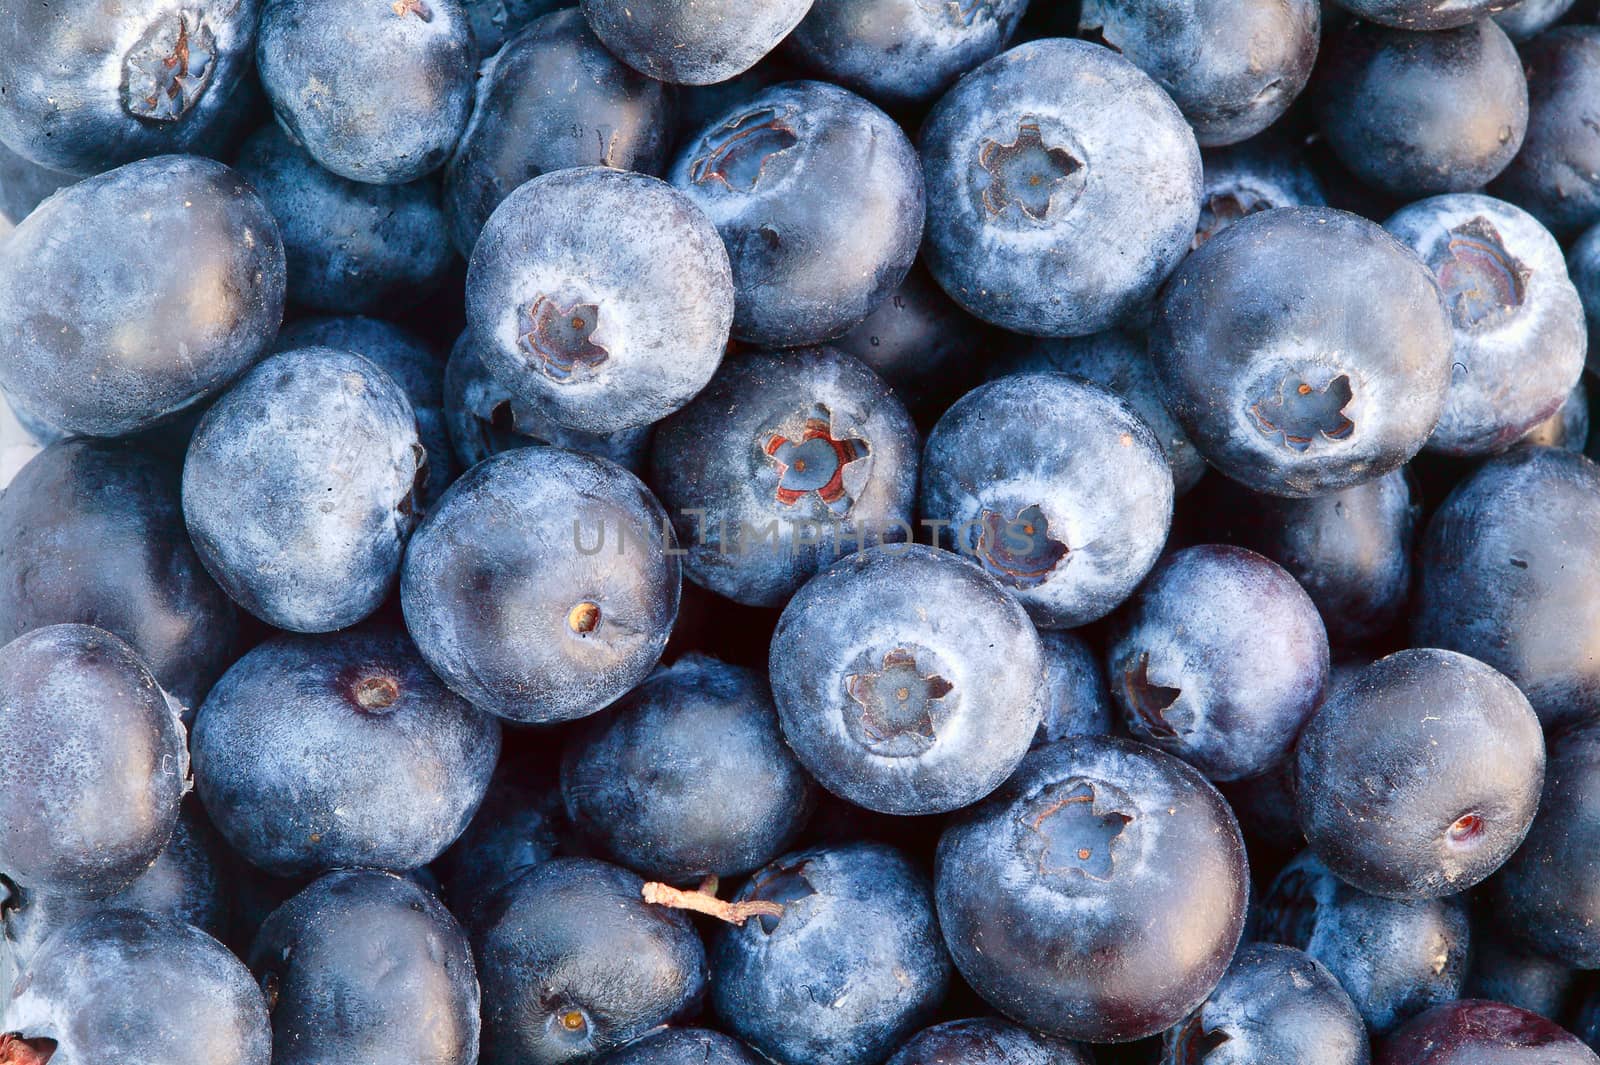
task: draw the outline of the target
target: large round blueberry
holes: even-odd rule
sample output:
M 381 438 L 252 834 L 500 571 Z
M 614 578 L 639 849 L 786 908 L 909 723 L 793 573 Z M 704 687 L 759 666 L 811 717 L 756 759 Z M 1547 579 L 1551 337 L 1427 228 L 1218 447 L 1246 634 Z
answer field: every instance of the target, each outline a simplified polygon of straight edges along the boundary
M 1600 221 L 1600 185 L 1591 176 L 1600 170 L 1600 131 L 1592 123 L 1592 103 L 1600 89 L 1600 27 L 1574 25 L 1549 30 L 1523 45 L 1521 53 L 1529 88 L 1529 120 L 1522 148 L 1489 191 L 1526 209 L 1561 238 L 1567 238 Z
M 804 765 L 831 792 L 868 809 L 897 814 L 924 814 L 953 810 L 980 800 L 1008 777 L 1028 749 L 1040 722 L 1044 701 L 1044 667 L 1038 638 L 1025 612 L 998 581 L 956 555 L 920 545 L 884 545 L 848 556 L 806 584 L 786 606 L 772 639 L 769 662 L 774 696 L 785 736 Z
M 1103 668 L 1097 654 L 1078 635 L 1056 630 L 1039 633 L 1045 669 L 1045 702 L 1043 715 L 1032 745 L 1036 748 L 1070 736 L 1111 734 L 1114 711 Z
M 529 870 L 555 856 L 566 822 L 556 778 L 542 767 L 508 752 L 497 767 L 480 808 L 454 845 L 432 867 L 438 875 L 447 902 L 469 927 L 474 925 L 485 901 Z
M 0 876 L 22 887 L 49 894 L 98 897 L 126 888 L 157 859 L 175 831 L 181 796 L 188 787 L 189 756 L 178 710 L 131 648 L 112 633 L 86 625 L 62 624 L 34 630 L 0 647 L 0 806 L 9 813 L 0 820 Z
M 1295 207 L 1264 211 L 1242 219 L 1202 245 L 1177 271 L 1163 293 L 1151 335 L 1151 352 L 1175 416 L 1203 455 L 1223 473 L 1257 491 L 1290 497 L 1325 494 L 1382 476 L 1408 461 L 1425 443 L 1439 418 L 1449 386 L 1452 333 L 1438 286 L 1428 268 L 1401 243 L 1370 221 L 1328 208 Z
M 1600 624 L 1600 599 L 1588 593 L 1591 583 L 1600 578 L 1600 468 L 1581 455 L 1555 448 L 1520 448 L 1485 464 L 1460 484 L 1433 516 L 1419 552 L 1419 588 L 1411 620 L 1413 643 L 1463 652 L 1503 672 L 1525 692 L 1546 728 L 1593 716 L 1600 693 L 1600 651 L 1591 635 Z
M 483 997 L 483 1060 L 486 1065 L 549 1065 L 587 1061 L 634 1040 L 658 1026 L 696 1011 L 706 985 L 706 958 L 700 939 L 685 916 L 643 901 L 643 880 L 620 868 L 593 859 L 561 858 L 539 865 L 492 898 L 472 935 Z
M 1190 247 L 1200 209 L 1201 167 L 1195 137 L 1174 103 L 1147 75 L 1109 49 L 1081 41 L 1041 40 L 1021 45 L 984 64 L 947 93 L 928 118 L 920 136 L 928 197 L 928 264 L 948 293 L 976 316 L 1014 331 L 1040 335 L 1085 335 L 1110 327 L 1150 297 Z
M 447 684 L 481 708 L 520 722 L 571 720 L 594 713 L 632 688 L 656 665 L 676 618 L 680 591 L 680 565 L 669 522 L 659 503 L 636 477 L 606 460 L 550 447 L 528 447 L 505 452 L 474 467 L 459 479 L 413 537 L 402 574 L 401 595 L 406 622 L 424 657 Z
M 813 0 L 763 0 L 755 4 L 745 0 L 581 0 L 582 12 L 605 45 L 631 67 L 661 81 L 699 86 L 725 81 L 749 69 L 781 42 L 806 14 Z
M 473 251 L 467 277 L 467 318 L 482 344 L 478 352 L 491 373 L 518 397 L 560 424 L 591 433 L 608 433 L 653 422 L 680 408 L 705 386 L 722 359 L 734 312 L 734 285 L 724 248 L 709 220 L 690 200 L 658 179 L 599 166 L 547 173 L 522 185 L 493 211 Z
M 880 844 L 860 843 L 805 851 L 783 857 L 755 874 L 735 898 L 735 903 L 769 902 L 778 913 L 758 915 L 740 925 L 723 929 L 712 947 L 712 1004 L 723 1026 L 781 1065 L 871 1065 L 882 1060 L 911 1033 L 929 1020 L 950 983 L 951 965 L 936 922 L 928 880 L 901 853 Z
M 285 287 L 284 251 L 276 223 L 264 203 L 237 174 L 218 163 L 185 155 L 139 161 L 64 189 L 39 207 L 0 245 L 0 386 L 28 413 L 68 433 L 113 437 L 144 429 L 224 389 L 268 348 L 281 321 Z
M 280 123 L 317 163 L 343 178 L 375 184 L 396 184 L 415 180 L 444 165 L 468 121 L 477 57 L 467 17 L 459 0 L 263 0 L 256 58 L 262 81 Z
M 450 236 L 463 255 L 469 255 L 493 209 L 521 184 L 545 172 L 595 164 L 655 175 L 664 167 L 672 133 L 671 98 L 665 87 L 625 66 L 603 47 L 574 7 L 544 16 L 516 34 L 485 65 L 478 78 L 472 116 L 444 174 L 444 193 Z
M 242 607 L 268 623 L 297 632 L 325 632 L 351 625 L 374 611 L 394 587 L 405 543 L 416 523 L 416 498 L 428 468 L 410 401 L 389 375 L 358 354 L 310 346 L 278 354 L 262 362 L 209 410 L 191 439 L 183 470 L 183 509 L 190 535 L 206 568 Z
M 622 1048 L 604 1059 L 604 1065 L 764 1065 L 765 1061 L 734 1038 L 708 1029 L 692 1028 L 666 1028 Z
M 950 1021 L 925 1029 L 910 1040 L 889 1061 L 889 1065 L 1089 1065 L 1088 1051 L 1068 1043 L 1038 1035 L 1028 1030 L 999 1019 L 980 1018 Z
M 867 101 L 833 85 L 806 80 L 776 85 L 743 99 L 709 122 L 685 147 L 670 168 L 669 179 L 709 215 L 729 250 L 737 296 L 733 335 L 752 344 L 785 347 L 813 344 L 841 335 L 862 321 L 901 283 L 915 260 L 924 226 L 923 174 L 910 141 L 892 119 Z
M 1219 794 L 1191 767 L 1152 748 L 1120 739 L 1085 737 L 1062 741 L 1029 754 L 1016 775 L 992 797 L 949 828 L 939 843 L 936 867 L 937 914 L 957 967 L 973 989 L 1004 1014 L 1040 1033 L 1099 1042 L 1121 1042 L 1145 1037 L 1167 1029 L 1200 1005 L 1225 972 L 1243 930 L 1248 875 L 1244 847 L 1236 821 Z
M 1203 186 L 1201 215 L 1192 245 L 1197 248 L 1238 219 L 1273 208 L 1296 206 L 1324 206 L 1327 199 L 1320 180 L 1292 141 L 1269 134 L 1242 144 L 1202 151 Z
M 1466 25 L 1506 6 L 1508 0 L 1336 0 L 1337 5 L 1359 18 L 1388 26 L 1412 30 L 1440 30 Z
M 263 924 L 250 951 L 250 964 L 267 995 L 273 1029 L 273 1065 L 320 1065 L 325 1062 L 422 1065 L 477 1065 L 479 1044 L 479 989 L 470 946 L 458 923 L 433 896 L 410 881 L 391 874 L 365 870 L 347 870 L 326 874 L 279 907 Z
M 1288 572 L 1259 554 L 1236 547 L 1205 545 L 1185 549 L 1162 560 L 1131 602 L 1107 653 L 1111 688 L 1130 733 L 1188 761 L 1212 780 L 1236 780 L 1266 772 L 1288 754 L 1301 728 L 1320 704 L 1330 669 L 1326 629 L 1309 596 Z
M 1541 1065 L 1594 1065 L 1600 1058 L 1569 1031 L 1535 1014 L 1503 1003 L 1478 1000 L 1465 1000 L 1436 1007 L 1409 1022 L 1386 1041 L 1376 1059 L 1378 1065 L 1486 1065 L 1493 1062 L 1537 1062 Z
M 687 550 L 686 570 L 694 581 L 739 603 L 780 607 L 802 583 L 846 553 L 881 542 L 911 540 L 919 439 L 906 409 L 873 372 L 835 348 L 799 350 L 732 357 L 695 401 L 657 427 L 651 455 L 651 477 Z

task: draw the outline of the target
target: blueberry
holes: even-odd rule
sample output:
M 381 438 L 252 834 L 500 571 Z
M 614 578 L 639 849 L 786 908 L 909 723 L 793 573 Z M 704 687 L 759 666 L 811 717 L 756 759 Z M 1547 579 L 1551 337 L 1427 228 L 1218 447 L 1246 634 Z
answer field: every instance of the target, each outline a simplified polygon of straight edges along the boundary
M 630 67 L 661 81 L 699 86 L 725 81 L 749 69 L 783 40 L 805 16 L 813 0 L 764 0 L 759 5 L 730 0 L 581 0 L 582 11 L 598 37 Z
M 361 356 L 329 348 L 311 347 L 275 354 L 256 367 L 208 411 L 191 439 L 183 470 L 183 507 L 188 529 L 205 567 L 244 609 L 275 626 L 297 632 L 327 632 L 356 623 L 376 609 L 393 588 L 406 540 L 416 523 L 417 494 L 427 475 L 426 457 L 409 400 L 389 375 Z
M 566 827 L 557 780 L 509 751 L 496 769 L 481 806 L 454 845 L 435 863 L 450 908 L 472 927 L 485 902 L 524 873 L 555 856 L 561 844 L 560 832 Z
M 1573 7 L 1575 0 L 1517 0 L 1507 7 L 1493 13 L 1492 17 L 1513 41 L 1521 42 L 1538 35 L 1558 21 Z
M 477 1065 L 479 1044 L 479 988 L 468 939 L 450 913 L 429 893 L 399 876 L 366 870 L 346 870 L 321 877 L 274 912 L 263 925 L 250 952 L 250 964 L 265 991 L 273 1025 L 273 1065 L 307 1065 L 335 1061 L 349 1065 L 389 1065 L 396 1062 L 421 1065 Z
M 1126 599 L 1158 559 L 1171 522 L 1174 479 L 1161 443 L 1131 405 L 1105 389 L 1056 372 L 1012 374 L 984 385 L 962 398 L 942 417 L 927 439 L 921 475 L 920 510 L 924 523 L 938 523 L 941 542 L 969 556 L 1020 601 L 1040 628 L 1070 628 L 1100 619 Z
M 445 203 L 451 238 L 463 255 L 470 255 L 481 229 L 497 205 L 526 180 L 547 172 L 581 166 L 600 165 L 658 176 L 663 169 L 673 130 L 669 89 L 618 62 L 599 42 L 575 7 L 545 15 L 513 35 L 502 49 L 486 62 L 478 78 L 472 116 L 444 174 Z
M 125 1065 L 268 1065 L 273 1058 L 266 1002 L 244 965 L 209 935 L 175 918 L 131 910 L 110 910 L 86 918 L 55 935 L 25 969 L 19 983 L 22 988 L 5 1019 L 6 1032 L 0 1034 L 0 1060 L 10 1065 L 94 1065 L 115 1062 Z
M 1462 652 L 1500 670 L 1522 689 L 1547 729 L 1591 717 L 1600 689 L 1600 658 L 1589 635 L 1600 621 L 1600 602 L 1583 590 L 1600 566 L 1600 468 L 1586 458 L 1563 449 L 1519 448 L 1488 462 L 1463 480 L 1433 515 L 1419 552 L 1419 585 L 1411 619 L 1412 643 Z
M 1323 206 L 1326 202 L 1325 192 L 1316 173 L 1292 144 L 1268 134 L 1244 143 L 1202 151 L 1203 186 L 1201 215 L 1192 246 L 1197 248 L 1229 225 L 1243 217 L 1274 208 L 1296 206 Z
M 735 1039 L 712 1030 L 693 1028 L 665 1028 L 620 1049 L 604 1058 L 604 1065 L 764 1065 L 765 1061 Z
M 1089 1065 L 1088 1052 L 1065 1042 L 1047 1038 L 1001 1020 L 988 1018 L 944 1022 L 922 1031 L 905 1044 L 889 1061 L 888 1065 Z
M 620 467 L 602 459 L 549 447 L 529 447 L 506 452 L 477 465 L 459 479 L 413 537 L 400 584 L 405 620 L 424 657 L 445 683 L 483 709 L 518 722 L 545 722 L 574 719 L 596 712 L 642 681 L 658 661 L 678 612 L 681 565 L 665 512 L 643 484 Z
M 1358 18 L 1393 27 L 1414 30 L 1441 30 L 1467 25 L 1508 5 L 1505 0 L 1334 0 L 1338 5 Z
M 77 177 L 43 167 L 16 153 L 0 141 L 0 239 L 6 235 L 51 194 L 77 181 Z
M 1557 1019 L 1566 1016 L 1568 1002 L 1577 985 L 1578 972 L 1563 962 L 1540 956 L 1501 931 L 1497 914 L 1490 912 L 1475 930 L 1471 965 L 1463 992 L 1463 997 L 1501 1002 L 1550 1018 Z
M 1042 719 L 1032 744 L 1034 748 L 1073 736 L 1109 735 L 1112 730 L 1113 707 L 1103 668 L 1097 655 L 1078 635 L 1062 631 L 1044 631 L 1039 634 L 1045 669 L 1046 694 Z
M 1569 276 L 1577 289 L 1584 307 L 1590 337 L 1593 342 L 1588 349 L 1596 368 L 1600 370 L 1600 224 L 1596 224 L 1573 243 L 1568 254 Z
M 750 354 L 730 359 L 696 400 L 657 427 L 651 455 L 651 476 L 686 548 L 689 577 L 710 590 L 743 604 L 779 607 L 810 577 L 848 552 L 880 542 L 911 540 L 919 441 L 917 432 L 902 404 L 867 366 L 836 348 Z
M 1489 191 L 1526 209 L 1561 238 L 1569 238 L 1600 221 L 1600 189 L 1589 175 L 1600 169 L 1600 133 L 1589 124 L 1591 103 L 1600 91 L 1600 26 L 1567 26 L 1550 30 L 1525 43 L 1520 51 L 1529 86 L 1529 116 L 1527 134 L 1521 150 Z
M 1398 241 L 1368 220 L 1327 208 L 1295 207 L 1265 211 L 1243 218 L 1201 246 L 1172 276 L 1157 311 L 1150 347 L 1171 410 L 1202 454 L 1225 474 L 1256 491 L 1285 496 L 1317 496 L 1375 479 L 1407 462 L 1423 446 L 1441 414 L 1449 385 L 1452 331 L 1438 288 L 1429 269 Z
M 1558 410 L 1526 433 L 1518 443 L 1527 445 L 1556 447 L 1581 453 L 1585 451 L 1589 433 L 1589 403 L 1584 382 L 1580 379 L 1579 383 L 1570 391 Z
M 1152 748 L 1120 739 L 1085 737 L 1060 741 L 1032 753 L 998 793 L 950 826 L 939 843 L 936 867 L 937 914 L 957 967 L 973 989 L 1004 1014 L 1038 1033 L 1097 1042 L 1124 1042 L 1162 1032 L 1198 1007 L 1223 975 L 1243 930 L 1247 883 L 1246 856 L 1236 821 L 1217 792 L 1191 767 Z
M 643 880 L 624 870 L 593 859 L 561 858 L 537 866 L 491 899 L 473 939 L 483 994 L 483 1065 L 544 1065 L 587 1061 L 641 1037 L 659 1025 L 696 1012 L 706 984 L 706 955 L 697 934 L 683 915 L 643 902 Z
M 467 319 L 482 343 L 478 352 L 489 371 L 517 397 L 559 424 L 592 433 L 610 433 L 655 421 L 680 408 L 705 386 L 721 361 L 734 313 L 734 289 L 726 254 L 712 224 L 690 199 L 656 178 L 597 166 L 548 173 L 525 183 L 495 209 L 473 251 L 467 275 Z
M 871 1065 L 884 1059 L 905 1038 L 928 1021 L 944 995 L 951 976 L 950 959 L 940 939 L 929 882 L 902 853 L 881 844 L 859 843 L 803 851 L 782 857 L 754 875 L 735 898 L 735 903 L 766 902 L 773 910 L 721 931 L 711 948 L 713 1006 L 722 1025 L 780 1065 Z
M 1143 71 L 1108 49 L 1080 41 L 1040 40 L 1018 46 L 977 68 L 939 101 L 922 128 L 921 141 L 928 199 L 928 264 L 945 291 L 974 315 L 1013 331 L 1039 335 L 1084 335 L 1108 328 L 1151 297 L 1191 245 L 1200 208 L 1201 166 L 1194 135 L 1169 97 Z
M 1537 1060 L 1543 1065 L 1592 1065 L 1600 1059 L 1577 1038 L 1554 1023 L 1522 1009 L 1496 1002 L 1467 1000 L 1438 1006 L 1408 1023 L 1385 1042 L 1376 1060 L 1379 1065 L 1475 1065 L 1479 1062 L 1525 1060 Z
M 773 634 L 769 663 L 773 693 L 784 735 L 803 765 L 829 790 L 857 805 L 885 813 L 924 814 L 951 811 L 982 799 L 1011 774 L 1029 747 L 1040 724 L 1045 699 L 1043 659 L 1039 641 L 1025 612 L 997 580 L 958 556 L 921 545 L 885 545 L 850 555 L 803 586 L 788 603 Z
M 1218 787 L 1236 814 L 1252 851 L 1259 858 L 1292 855 L 1306 845 L 1296 817 L 1293 774 L 1294 764 L 1291 756 L 1266 773 L 1236 781 L 1219 783 Z
M 960 77 L 1009 45 L 1029 0 L 981 0 L 977 2 L 929 3 L 924 0 L 818 0 L 784 44 L 786 53 L 815 73 L 891 108 L 930 103 Z
M 819 81 L 778 84 L 741 100 L 708 123 L 682 150 L 669 169 L 669 180 L 710 216 L 729 251 L 737 300 L 732 335 L 755 345 L 786 347 L 809 345 L 840 336 L 859 324 L 901 284 L 916 258 L 925 216 L 923 177 L 914 148 L 896 123 L 872 104 L 848 91 Z
M 1201 545 L 1171 554 L 1156 567 L 1120 619 L 1107 658 L 1112 693 L 1133 736 L 1183 758 L 1213 780 L 1235 780 L 1267 772 L 1288 754 L 1301 728 L 1320 704 L 1328 677 L 1329 650 L 1324 626 L 1310 598 L 1288 572 L 1259 554 L 1231 546 Z
M 461 0 L 479 53 L 482 57 L 492 57 L 513 36 L 524 27 L 539 17 L 567 6 L 568 0 Z
M 0 246 L 0 385 L 25 411 L 66 432 L 113 437 L 144 429 L 223 390 L 268 348 L 280 323 L 284 300 L 284 253 L 277 226 L 263 201 L 231 170 L 215 162 L 183 155 L 139 161 L 64 189 L 39 207 Z
M 1262 896 L 1259 941 L 1293 946 L 1316 958 L 1338 979 L 1374 1035 L 1384 1035 L 1415 1014 L 1458 997 L 1465 977 L 1470 943 L 1469 919 L 1464 903 L 1456 898 L 1403 901 L 1371 896 L 1342 882 L 1308 850 L 1283 869 Z

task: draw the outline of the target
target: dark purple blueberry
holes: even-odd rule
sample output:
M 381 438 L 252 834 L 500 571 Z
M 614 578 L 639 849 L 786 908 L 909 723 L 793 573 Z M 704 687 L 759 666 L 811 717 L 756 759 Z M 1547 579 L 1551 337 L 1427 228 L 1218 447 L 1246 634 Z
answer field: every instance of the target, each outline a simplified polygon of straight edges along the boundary
M 1436 1007 L 1411 1021 L 1382 1044 L 1376 1065 L 1573 1065 L 1593 1065 L 1600 1060 L 1587 1046 L 1560 1026 L 1533 1013 L 1501 1003 L 1478 1000 L 1465 1000 Z

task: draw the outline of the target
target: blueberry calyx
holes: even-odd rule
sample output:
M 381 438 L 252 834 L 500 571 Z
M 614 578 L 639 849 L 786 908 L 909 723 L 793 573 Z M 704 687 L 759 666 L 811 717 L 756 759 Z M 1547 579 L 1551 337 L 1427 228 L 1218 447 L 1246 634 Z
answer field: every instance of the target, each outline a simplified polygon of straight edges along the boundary
M 54 1054 L 57 1046 L 55 1039 L 26 1039 L 18 1033 L 0 1033 L 0 1065 L 46 1065 Z
M 1201 1065 L 1211 1053 L 1230 1040 L 1230 1035 L 1219 1029 L 1206 1029 L 1201 1013 L 1198 1009 L 1182 1026 L 1176 1038 L 1173 1054 L 1170 1059 L 1176 1065 Z
M 989 177 L 983 192 L 983 205 L 992 216 L 999 217 L 1014 203 L 1024 218 L 1037 222 L 1045 221 L 1055 205 L 1058 195 L 1070 194 L 1074 201 L 1086 182 L 1085 164 L 1065 147 L 1045 142 L 1038 119 L 1026 117 L 1021 120 L 1016 137 L 1009 143 L 991 139 L 985 141 L 979 153 L 979 164 Z
M 700 153 L 691 163 L 690 177 L 697 184 L 705 184 L 713 180 L 719 181 L 731 191 L 751 192 L 756 189 L 770 159 L 792 148 L 799 143 L 799 137 L 792 127 L 784 122 L 771 107 L 734 117 L 703 140 Z
M 1476 217 L 1451 229 L 1448 238 L 1429 264 L 1436 274 L 1457 329 L 1474 330 L 1498 323 L 1522 306 L 1532 270 L 1508 251 L 1496 227 L 1485 217 Z
M 187 115 L 207 89 L 215 67 L 216 45 L 215 36 L 200 14 L 188 11 L 180 11 L 154 21 L 124 57 L 123 107 L 134 117 L 157 122 L 174 122 Z
M 955 689 L 952 683 L 932 669 L 924 670 L 918 663 L 918 654 L 915 648 L 897 647 L 883 655 L 881 668 L 848 675 L 845 679 L 846 692 L 859 707 L 859 740 L 876 754 L 893 757 L 920 754 L 932 746 L 937 736 L 935 716 L 944 717 L 942 702 Z
M 1190 249 L 1196 250 L 1227 226 L 1247 216 L 1269 209 L 1274 206 L 1269 198 L 1249 189 L 1238 188 L 1208 197 L 1203 201 L 1200 219 Z
M 1333 442 L 1347 440 L 1354 431 L 1354 422 L 1343 413 L 1354 397 L 1349 375 L 1339 373 L 1320 389 L 1308 382 L 1291 376 L 1283 378 L 1274 389 L 1254 402 L 1248 409 L 1258 428 L 1266 436 L 1279 436 L 1286 448 L 1297 452 L 1306 452 L 1319 440 Z
M 1114 877 L 1117 853 L 1126 843 L 1126 832 L 1135 821 L 1129 804 L 1119 790 L 1104 782 L 1075 777 L 1044 787 L 1017 817 L 1023 830 L 1022 844 L 1041 877 L 1065 877 L 1100 882 L 1110 881 Z
M 427 23 L 432 21 L 433 14 L 431 9 L 425 0 L 392 0 L 391 9 L 396 16 L 403 19 L 408 15 L 415 15 L 420 21 Z
M 567 305 L 546 294 L 538 294 L 527 310 L 529 329 L 518 340 L 518 346 L 535 360 L 536 365 L 548 378 L 564 384 L 587 377 L 610 357 L 607 349 L 592 340 L 599 330 L 599 305 L 576 300 Z
M 1004 512 L 983 508 L 975 528 L 974 554 L 987 571 L 1011 588 L 1030 589 L 1045 583 L 1069 553 L 1068 544 L 1050 534 L 1050 524 L 1040 505 L 1036 503 L 1020 508 L 1014 518 L 1007 518 Z
M 1125 700 L 1135 719 L 1135 723 L 1151 736 L 1160 739 L 1176 739 L 1180 731 L 1166 718 L 1166 713 L 1182 694 L 1181 689 L 1157 684 L 1149 678 L 1149 653 L 1141 651 L 1134 666 L 1123 671 L 1123 685 Z
M 847 467 L 867 457 L 872 450 L 867 442 L 834 427 L 831 412 L 825 405 L 818 404 L 792 420 L 799 424 L 791 428 L 780 428 L 767 434 L 762 449 L 777 471 L 778 481 L 775 491 L 777 502 L 790 508 L 811 493 L 835 514 L 841 516 L 849 512 L 855 501 L 844 479 Z

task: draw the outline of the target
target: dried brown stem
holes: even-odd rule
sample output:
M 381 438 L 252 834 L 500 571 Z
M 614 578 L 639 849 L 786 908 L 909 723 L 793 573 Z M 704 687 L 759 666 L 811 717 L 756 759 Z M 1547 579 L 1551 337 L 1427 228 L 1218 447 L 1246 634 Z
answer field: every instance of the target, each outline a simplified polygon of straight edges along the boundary
M 781 904 L 765 900 L 751 900 L 743 902 L 733 902 L 717 899 L 713 893 L 704 890 L 685 891 L 657 881 L 644 884 L 642 895 L 647 903 L 704 914 L 737 926 L 742 926 L 752 917 L 782 917 L 784 910 Z

